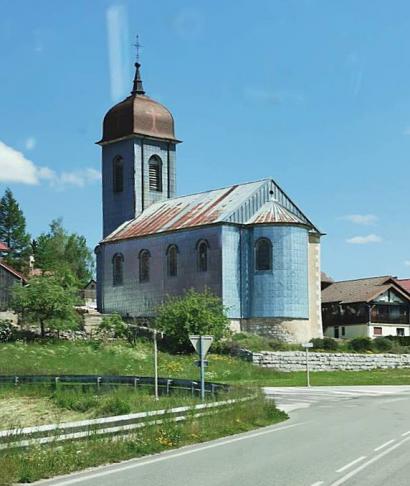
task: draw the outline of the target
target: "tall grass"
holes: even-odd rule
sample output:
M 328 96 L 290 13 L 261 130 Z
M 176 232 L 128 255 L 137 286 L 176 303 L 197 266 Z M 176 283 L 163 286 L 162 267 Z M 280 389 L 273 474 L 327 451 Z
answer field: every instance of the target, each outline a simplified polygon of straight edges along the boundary
M 183 422 L 166 421 L 162 424 L 141 429 L 137 432 L 130 435 L 119 437 L 102 438 L 92 437 L 86 440 L 47 446 L 40 446 L 25 450 L 7 450 L 0 453 L 0 466 L 2 485 L 8 485 L 17 482 L 30 482 L 60 474 L 68 473 L 101 464 L 110 463 L 159 452 L 184 445 L 205 441 L 232 434 L 246 431 L 257 427 L 269 425 L 286 419 L 287 415 L 276 409 L 273 403 L 258 397 L 250 403 L 246 402 L 237 404 L 230 408 L 201 418 L 189 417 L 187 421 Z

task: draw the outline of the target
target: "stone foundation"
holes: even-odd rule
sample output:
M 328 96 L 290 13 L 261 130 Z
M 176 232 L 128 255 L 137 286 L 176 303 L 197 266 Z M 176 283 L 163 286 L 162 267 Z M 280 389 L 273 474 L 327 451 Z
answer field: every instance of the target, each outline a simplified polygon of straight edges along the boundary
M 317 337 L 312 334 L 311 325 L 309 319 L 294 319 L 272 318 L 251 318 L 249 319 L 243 319 L 231 320 L 231 329 L 235 332 L 246 332 L 275 339 L 287 343 L 301 343 L 309 341 L 313 337 Z
M 311 371 L 335 371 L 339 370 L 362 371 L 377 369 L 406 368 L 410 368 L 410 354 L 367 354 L 345 353 L 329 353 L 309 352 L 309 366 Z M 288 372 L 297 371 L 304 371 L 306 368 L 306 353 L 297 351 L 293 352 L 266 352 L 254 353 L 243 349 L 241 356 L 259 366 L 277 369 L 275 370 Z

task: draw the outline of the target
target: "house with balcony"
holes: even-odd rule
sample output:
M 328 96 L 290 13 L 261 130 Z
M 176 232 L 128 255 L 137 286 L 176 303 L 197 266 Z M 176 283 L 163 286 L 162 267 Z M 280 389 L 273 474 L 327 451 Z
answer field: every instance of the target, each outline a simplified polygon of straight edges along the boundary
M 325 336 L 334 338 L 347 339 L 358 337 L 366 337 L 375 338 L 381 336 L 410 336 L 410 292 L 392 276 L 383 276 L 335 282 L 326 287 L 322 291 L 322 321 Z

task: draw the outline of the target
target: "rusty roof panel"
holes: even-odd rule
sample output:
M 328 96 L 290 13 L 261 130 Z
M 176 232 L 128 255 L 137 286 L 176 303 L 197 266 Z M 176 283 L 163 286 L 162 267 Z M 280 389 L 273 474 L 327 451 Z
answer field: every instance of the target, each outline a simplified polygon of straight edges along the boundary
M 270 178 L 258 181 L 176 198 L 171 199 L 153 204 L 142 213 L 134 219 L 123 224 L 103 241 L 112 241 L 149 235 L 163 232 L 183 229 L 224 222 L 229 222 L 238 224 L 275 223 L 305 224 L 318 231 Z M 276 201 L 274 210 L 268 205 L 276 193 L 283 203 Z

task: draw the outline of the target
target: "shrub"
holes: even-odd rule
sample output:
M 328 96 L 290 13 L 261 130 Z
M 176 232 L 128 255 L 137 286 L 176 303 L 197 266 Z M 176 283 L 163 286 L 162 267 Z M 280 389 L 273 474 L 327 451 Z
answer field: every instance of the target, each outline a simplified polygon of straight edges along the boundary
M 226 315 L 226 310 L 220 298 L 214 295 L 211 291 L 207 289 L 203 292 L 199 292 L 191 288 L 181 296 L 169 297 L 164 304 L 157 308 L 156 315 L 157 313 L 156 324 L 157 328 L 164 332 L 166 337 L 162 342 L 172 352 L 189 352 L 193 350 L 192 346 L 189 340 L 189 334 L 201 335 L 213 335 L 215 342 L 220 341 L 228 333 L 229 321 Z
M 338 348 L 338 342 L 334 339 L 329 337 L 325 337 L 323 340 L 323 349 L 331 351 L 336 351 Z
M 123 415 L 131 413 L 131 407 L 129 403 L 124 399 L 117 395 L 108 395 L 97 408 L 96 416 L 104 416 Z
M 7 320 L 0 320 L 0 343 L 2 343 L 7 342 L 11 340 L 13 335 L 13 327 L 11 321 Z
M 376 350 L 380 352 L 387 352 L 392 350 L 393 346 L 393 342 L 385 337 L 378 337 L 373 341 L 373 345 Z
M 369 337 L 358 337 L 351 340 L 350 340 L 349 344 L 349 348 L 354 351 L 357 352 L 371 351 L 373 347 L 373 343 Z

